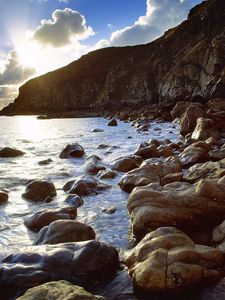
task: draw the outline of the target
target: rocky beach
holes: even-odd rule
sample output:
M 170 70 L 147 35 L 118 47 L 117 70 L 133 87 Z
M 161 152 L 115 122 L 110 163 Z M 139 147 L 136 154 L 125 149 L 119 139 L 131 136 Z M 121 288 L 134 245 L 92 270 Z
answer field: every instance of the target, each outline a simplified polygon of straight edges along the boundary
M 84 56 L 68 66 L 29 81 L 22 86 L 16 99 L 1 111 L 0 186 L 0 299 L 5 300 L 47 300 L 51 299 L 72 300 L 90 299 L 123 300 L 225 300 L 225 60 L 224 56 L 225 26 L 225 0 L 208 0 L 192 8 L 186 21 L 165 33 L 162 37 L 146 45 L 98 50 Z M 96 67 L 97 61 L 102 63 Z

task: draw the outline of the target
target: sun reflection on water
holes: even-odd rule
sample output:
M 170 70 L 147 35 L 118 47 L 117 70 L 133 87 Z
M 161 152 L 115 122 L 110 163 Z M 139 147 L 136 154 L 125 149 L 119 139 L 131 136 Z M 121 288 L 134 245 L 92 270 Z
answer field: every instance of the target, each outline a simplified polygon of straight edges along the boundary
M 25 140 L 31 140 L 36 141 L 40 140 L 45 137 L 48 132 L 46 126 L 43 126 L 39 120 L 35 117 L 27 117 L 27 116 L 23 118 L 21 117 L 17 119 L 16 129 L 17 131 L 17 137 L 18 137 Z

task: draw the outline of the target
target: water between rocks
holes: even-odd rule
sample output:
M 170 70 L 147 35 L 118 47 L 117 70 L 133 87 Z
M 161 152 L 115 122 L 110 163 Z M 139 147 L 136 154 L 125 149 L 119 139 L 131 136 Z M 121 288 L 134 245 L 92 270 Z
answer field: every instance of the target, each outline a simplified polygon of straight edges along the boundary
M 104 163 L 109 165 L 116 158 L 133 153 L 139 144 L 152 138 L 160 140 L 169 139 L 176 142 L 178 135 L 178 126 L 170 123 L 160 123 L 152 122 L 148 132 L 138 133 L 130 124 L 118 121 L 118 127 L 107 127 L 108 120 L 100 118 L 57 119 L 37 120 L 35 116 L 15 116 L 13 117 L 0 117 L 0 132 L 1 140 L 0 147 L 14 147 L 25 152 L 25 156 L 13 158 L 0 158 L 0 189 L 9 191 L 9 200 L 8 204 L 0 206 L 0 252 L 3 256 L 24 246 L 31 245 L 35 234 L 27 229 L 24 225 L 24 218 L 38 211 L 46 208 L 61 207 L 65 205 L 66 194 L 62 191 L 62 186 L 68 181 L 84 174 L 84 159 L 60 159 L 59 154 L 66 144 L 75 142 L 80 143 L 84 148 L 87 155 L 95 154 L 102 158 Z M 119 249 L 129 249 L 129 231 L 130 221 L 126 205 L 128 194 L 121 191 L 117 184 L 123 174 L 121 173 L 114 179 L 102 180 L 106 183 L 112 185 L 112 187 L 95 196 L 84 197 L 84 205 L 78 209 L 78 215 L 77 220 L 92 226 L 96 231 L 98 239 Z M 24 200 L 21 196 L 25 189 L 27 182 L 34 179 L 43 179 L 53 181 L 57 189 L 57 197 L 50 203 L 34 203 Z M 118 209 L 113 215 L 105 214 L 101 210 L 110 206 L 114 206 Z M 40 166 L 38 162 L 50 158 L 54 161 L 48 165 Z M 97 149 L 98 144 L 109 144 L 107 149 Z M 104 129 L 104 132 L 91 132 L 96 128 Z

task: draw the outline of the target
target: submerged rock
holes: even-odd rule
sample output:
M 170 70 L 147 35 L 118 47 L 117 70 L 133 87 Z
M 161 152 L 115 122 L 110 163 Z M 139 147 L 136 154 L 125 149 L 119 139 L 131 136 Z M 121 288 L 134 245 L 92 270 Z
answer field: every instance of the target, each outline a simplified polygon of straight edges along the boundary
M 20 252 L 12 254 L 5 258 L 0 265 L 0 284 L 1 296 L 4 300 L 13 298 L 22 294 L 28 289 L 50 281 L 66 280 L 72 283 L 91 290 L 95 286 L 108 280 L 113 276 L 119 267 L 118 254 L 116 249 L 98 241 L 93 240 L 91 241 L 50 245 L 45 245 L 29 247 L 21 249 Z
M 27 290 L 25 294 L 17 299 L 20 300 L 72 300 L 104 300 L 105 298 L 98 296 L 92 294 L 83 289 L 82 287 L 71 284 L 71 283 L 64 280 L 59 280 L 61 281 L 55 281 L 49 282 Z
M 38 162 L 39 165 L 47 165 L 53 162 L 53 160 L 49 158 L 50 159 L 43 160 Z
M 107 168 L 100 162 L 102 161 L 101 158 L 100 158 L 96 155 L 92 155 L 88 157 L 87 156 L 85 163 L 85 171 L 90 174 L 97 174 L 99 171 L 104 170 Z
M 116 177 L 117 176 L 117 172 L 114 171 L 110 169 L 105 169 L 107 170 L 103 170 L 98 173 L 99 180 L 100 179 L 112 179 Z
M 83 157 L 85 153 L 83 147 L 77 143 L 73 143 L 75 144 L 69 144 L 64 148 L 60 154 L 60 158 L 64 159 L 74 157 Z
M 75 219 L 77 215 L 77 211 L 75 207 L 62 207 L 64 208 L 52 209 L 48 209 L 38 212 L 31 216 L 25 219 L 24 223 L 28 229 L 35 231 L 39 231 L 42 228 L 50 224 L 51 222 L 62 219 Z
M 84 203 L 84 201 L 79 195 L 75 194 L 71 194 L 67 196 L 65 200 L 65 203 L 69 204 L 69 205 L 74 207 L 77 208 L 83 205 Z
M 104 129 L 98 128 L 94 128 L 94 130 L 93 128 L 91 132 L 93 133 L 104 132 Z
M 106 213 L 107 214 L 114 214 L 117 210 L 118 209 L 114 206 L 113 206 L 106 208 L 102 208 L 102 212 Z
M 191 290 L 197 289 L 201 287 L 207 286 L 211 283 L 215 283 L 223 278 L 225 274 L 224 267 L 225 263 L 222 251 L 202 245 L 196 245 L 186 234 L 174 227 L 161 227 L 145 236 L 141 242 L 132 250 L 126 261 L 131 273 L 135 288 L 140 292 L 144 292 L 146 296 L 151 294 L 162 295 L 167 295 L 169 299 L 173 295 L 179 294 L 184 295 Z
M 86 175 L 77 180 L 73 180 L 68 182 L 63 186 L 63 190 L 68 192 L 70 194 L 77 194 L 80 196 L 85 196 L 93 194 L 97 194 L 101 191 L 105 189 L 112 187 L 99 181 L 93 177 L 91 176 Z
M 55 244 L 71 242 L 77 242 L 90 240 L 95 239 L 95 233 L 92 227 L 86 225 L 82 223 L 71 220 L 57 220 L 44 227 L 39 231 L 33 245 Z
M 7 202 L 8 200 L 8 194 L 5 192 L 0 190 L 0 204 L 3 204 Z
M 9 157 L 15 157 L 24 155 L 24 152 L 20 150 L 8 147 L 7 147 L 0 149 L 0 157 L 6 158 Z
M 52 197 L 56 196 L 56 190 L 54 185 L 52 182 L 43 180 L 37 181 L 39 180 L 35 180 L 28 184 L 25 191 L 22 195 L 25 199 L 35 201 L 45 201 L 47 197 Z

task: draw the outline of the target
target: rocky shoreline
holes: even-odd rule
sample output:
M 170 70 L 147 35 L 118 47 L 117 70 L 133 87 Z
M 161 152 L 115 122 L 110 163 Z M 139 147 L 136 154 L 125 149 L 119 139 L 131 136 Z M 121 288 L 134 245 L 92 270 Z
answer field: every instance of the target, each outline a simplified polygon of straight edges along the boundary
M 173 144 L 170 140 L 157 140 L 143 141 L 133 155 L 122 157 L 112 162 L 109 170 L 102 162 L 100 157 L 94 155 L 86 157 L 84 148 L 78 143 L 67 145 L 58 156 L 62 159 L 85 157 L 85 175 L 78 180 L 69 181 L 61 188 L 65 191 L 67 204 L 64 208 L 42 210 L 25 219 L 25 225 L 34 232 L 38 232 L 32 246 L 21 250 L 6 257 L 0 262 L 0 287 L 2 299 L 15 299 L 26 292 L 20 299 L 36 299 L 42 295 L 43 299 L 85 299 L 115 299 L 119 300 L 140 299 L 224 299 L 225 265 L 225 147 L 225 99 L 216 98 L 203 105 L 199 103 L 179 102 L 170 110 L 154 113 L 144 108 L 141 113 L 125 111 L 113 117 L 129 122 L 141 132 L 151 130 L 151 122 L 155 117 L 159 123 L 165 119 L 180 123 L 180 140 Z M 95 232 L 91 227 L 76 221 L 77 212 L 84 201 L 82 197 L 110 189 L 110 178 L 114 178 L 118 172 L 124 173 L 118 184 L 122 190 L 129 193 L 127 205 L 131 219 L 132 233 L 136 240 L 134 247 L 120 256 L 115 248 L 95 240 Z M 23 198 L 34 203 L 51 202 L 57 194 L 54 183 L 47 181 L 36 180 L 27 185 Z M 3 157 L 15 157 L 23 154 L 20 150 L 7 148 L 0 151 Z M 7 203 L 8 196 L 5 190 L 0 195 L 0 203 Z M 111 119 L 108 126 L 117 126 L 117 119 Z M 102 183 L 101 178 L 108 178 L 109 184 Z M 106 213 L 114 213 L 116 208 L 111 207 Z

